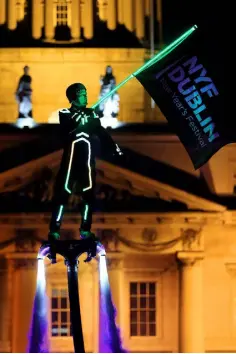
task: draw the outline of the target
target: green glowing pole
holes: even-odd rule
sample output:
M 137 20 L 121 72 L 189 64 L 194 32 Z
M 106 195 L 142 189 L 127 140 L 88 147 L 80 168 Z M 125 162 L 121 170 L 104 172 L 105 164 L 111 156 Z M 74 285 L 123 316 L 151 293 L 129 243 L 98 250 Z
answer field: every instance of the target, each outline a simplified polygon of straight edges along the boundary
M 94 109 L 115 92 L 124 85 L 131 79 L 150 66 L 155 63 L 159 61 L 167 55 L 172 51 L 190 35 L 197 29 L 197 25 L 195 25 L 192 27 L 174 41 L 164 49 L 157 54 L 151 59 L 142 66 L 140 68 L 130 75 L 125 79 L 118 85 L 92 106 L 93 110 Z

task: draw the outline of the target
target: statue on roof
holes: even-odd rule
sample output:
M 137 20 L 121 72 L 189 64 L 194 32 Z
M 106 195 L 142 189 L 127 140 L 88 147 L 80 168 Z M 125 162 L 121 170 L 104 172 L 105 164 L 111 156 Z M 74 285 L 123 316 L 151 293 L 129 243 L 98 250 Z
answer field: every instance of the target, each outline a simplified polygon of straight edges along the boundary
M 111 126 L 112 128 L 115 124 L 116 125 L 118 113 L 119 113 L 119 99 L 120 101 L 119 94 L 116 92 L 107 99 L 100 103 L 96 110 L 96 111 L 98 115 L 101 119 L 101 124 L 105 127 Z M 115 76 L 113 75 L 113 71 L 112 68 L 109 64 L 106 68 L 106 70 L 105 75 L 100 77 L 100 91 L 99 100 L 104 97 L 107 93 L 111 92 L 116 85 L 116 81 Z
M 35 126 L 35 122 L 33 118 L 32 109 L 32 90 L 31 86 L 32 80 L 31 76 L 29 74 L 29 66 L 25 66 L 23 69 L 24 73 L 20 78 L 18 84 L 15 94 L 16 100 L 18 104 L 18 118 L 16 124 L 19 128 L 24 128 L 22 127 L 27 126 L 31 128 Z

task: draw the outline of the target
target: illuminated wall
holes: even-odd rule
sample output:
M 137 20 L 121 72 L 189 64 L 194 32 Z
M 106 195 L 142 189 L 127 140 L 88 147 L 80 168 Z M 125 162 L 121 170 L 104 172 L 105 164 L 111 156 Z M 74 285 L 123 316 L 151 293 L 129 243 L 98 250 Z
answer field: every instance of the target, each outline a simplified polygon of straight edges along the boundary
M 178 242 L 173 248 L 147 255 L 142 252 L 133 249 L 123 248 L 122 252 L 114 252 L 109 254 L 109 274 L 114 302 L 118 311 L 118 322 L 121 328 L 125 347 L 131 352 L 235 352 L 236 346 L 236 335 L 235 306 L 236 288 L 235 284 L 236 268 L 235 212 L 215 213 L 208 215 L 200 213 L 192 213 L 192 218 L 182 224 L 187 231 L 193 227 L 199 230 L 202 226 L 202 231 L 196 234 L 196 239 L 190 238 L 188 243 Z M 20 252 L 10 246 L 1 251 L 0 278 L 1 291 L 0 298 L 0 351 L 24 352 L 27 344 L 27 337 L 32 309 L 36 281 L 35 264 L 36 254 Z M 157 315 L 156 319 L 157 329 L 157 335 L 153 337 L 143 336 L 130 336 L 130 317 L 129 282 L 153 282 L 157 282 Z M 97 277 L 96 264 L 88 266 L 81 262 L 80 277 L 80 285 L 81 307 L 86 348 L 88 352 L 97 352 L 97 344 L 98 328 L 97 324 L 98 312 Z M 50 296 L 50 287 L 67 287 L 66 272 L 63 262 L 59 262 L 56 266 L 49 266 L 47 272 L 47 281 Z M 68 352 L 73 351 L 72 337 L 51 337 L 52 352 Z M 161 240 L 168 240 L 179 233 L 180 224 L 170 222 L 157 226 L 158 234 Z M 122 234 L 128 240 L 139 240 L 142 229 L 135 229 L 127 226 Z M 13 234 L 13 227 L 9 226 L 9 230 L 5 227 L 1 237 L 5 240 Z M 186 220 L 185 215 L 172 215 L 174 220 Z M 38 234 L 43 233 L 35 224 Z M 180 281 L 178 274 L 184 274 Z M 154 223 L 149 223 L 151 227 L 156 227 Z M 4 263 L 4 254 L 8 260 Z M 176 256 L 180 262 L 176 263 Z M 5 271 L 8 263 L 8 272 Z
M 65 48 L 13 48 L 9 49 L 3 48 L 0 51 L 0 72 L 1 76 L 0 85 L 0 122 L 15 122 L 17 115 L 17 106 L 14 95 L 19 78 L 23 73 L 22 69 L 25 64 L 29 65 L 32 78 L 33 98 L 33 114 L 36 121 L 40 123 L 47 123 L 50 115 L 58 109 L 68 105 L 65 95 L 65 91 L 68 85 L 74 82 L 82 82 L 87 86 L 88 92 L 89 106 L 97 101 L 100 87 L 99 82 L 100 75 L 104 75 L 106 65 L 112 65 L 117 82 L 121 82 L 125 78 L 143 64 L 144 56 L 144 49 L 93 49 L 75 48 L 71 49 Z M 119 91 L 121 103 L 119 120 L 127 122 L 144 122 L 144 90 L 136 79 L 132 79 Z

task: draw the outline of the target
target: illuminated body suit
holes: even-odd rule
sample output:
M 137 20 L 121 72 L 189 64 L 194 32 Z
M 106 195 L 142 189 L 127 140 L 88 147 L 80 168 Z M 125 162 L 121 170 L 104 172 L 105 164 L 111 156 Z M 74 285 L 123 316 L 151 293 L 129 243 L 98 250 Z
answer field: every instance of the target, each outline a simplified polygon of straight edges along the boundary
M 60 235 L 60 229 L 64 206 L 66 204 L 71 193 L 81 194 L 82 200 L 80 234 L 82 238 L 91 236 L 91 229 L 95 187 L 95 180 L 96 176 L 95 169 L 95 158 L 91 139 L 95 134 L 100 140 L 102 147 L 113 155 L 118 154 L 122 154 L 119 148 L 114 142 L 106 130 L 101 126 L 100 122 L 92 108 L 80 107 L 73 104 L 73 96 L 75 91 L 79 94 L 86 91 L 85 87 L 81 84 L 73 84 L 67 90 L 67 96 L 73 105 L 68 109 L 64 109 L 59 112 L 59 118 L 64 138 L 64 151 L 59 171 L 56 180 L 54 191 L 53 210 L 50 225 L 49 239 L 58 239 Z

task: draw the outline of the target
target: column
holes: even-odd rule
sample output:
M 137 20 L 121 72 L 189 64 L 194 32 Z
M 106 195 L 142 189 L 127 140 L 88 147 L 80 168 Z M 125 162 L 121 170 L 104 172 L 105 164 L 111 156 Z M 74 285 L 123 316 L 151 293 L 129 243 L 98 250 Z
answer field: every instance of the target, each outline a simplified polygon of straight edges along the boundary
M 109 3 L 108 1 L 108 4 L 104 3 L 104 0 L 99 0 L 97 1 L 98 5 L 98 11 L 99 19 L 102 21 L 106 21 L 107 19 L 107 7 Z
M 118 16 L 118 20 L 119 24 L 123 24 L 124 22 L 124 0 L 118 0 L 118 12 L 117 10 Z
M 5 291 L 7 284 L 7 270 L 5 264 L 5 259 L 0 259 L 0 290 L 1 288 L 0 297 L 0 352 L 5 352 L 4 330 L 5 319 L 5 315 L 4 310 L 7 306 L 6 305 L 6 289 Z
M 145 2 L 145 16 L 150 16 L 150 0 L 144 0 Z
M 54 37 L 54 33 L 53 16 L 53 0 L 45 0 L 45 34 L 46 40 L 52 40 Z
M 1 25 L 5 24 L 6 20 L 6 0 L 0 0 L 0 25 Z
M 115 307 L 117 311 L 116 321 L 117 325 L 121 328 L 121 336 L 122 334 L 122 328 L 124 328 L 123 324 L 124 324 L 123 320 L 122 315 L 124 312 L 122 311 L 124 307 L 123 308 L 122 304 L 124 289 L 124 281 L 123 258 L 123 254 L 113 254 L 115 255 L 108 256 L 107 260 L 108 270 L 109 281 L 111 290 L 112 297 Z
M 202 268 L 203 252 L 183 252 L 177 252 L 177 257 L 180 262 L 180 295 L 179 320 L 180 318 L 179 327 L 179 352 L 189 353 L 198 352 L 204 352 L 204 334 L 203 301 L 203 287 Z
M 11 345 L 10 340 L 11 336 L 10 331 L 12 318 L 11 317 L 11 287 L 12 281 L 11 276 L 12 274 L 10 261 L 4 258 L 5 259 L 1 259 L 0 266 L 0 290 L 1 288 L 0 295 L 0 352 L 11 352 Z
M 90 262 L 92 263 L 93 281 L 93 310 L 94 308 L 93 315 L 93 334 L 94 332 L 93 341 L 93 351 L 94 353 L 98 353 L 99 347 L 99 269 L 98 262 L 94 263 Z
M 230 316 L 231 324 L 231 337 L 235 338 L 236 336 L 236 263 L 229 262 L 231 263 L 225 263 L 226 269 L 230 277 L 230 290 L 231 294 L 230 299 L 230 310 L 231 318 Z
M 38 39 L 40 38 L 42 33 L 41 30 L 41 20 L 42 22 L 41 15 L 41 5 L 39 1 L 40 0 L 33 0 L 32 3 L 32 35 L 34 39 Z
M 7 26 L 8 24 L 8 29 L 13 30 L 15 30 L 17 26 L 16 15 L 16 1 L 14 0 L 8 0 L 8 21 Z
M 110 0 L 108 1 L 107 10 L 108 14 L 107 19 L 107 25 L 108 29 L 113 30 L 116 28 L 116 0 Z
M 162 15 L 162 0 L 157 0 L 157 13 L 156 15 L 158 23 L 158 28 L 159 44 L 162 45 L 163 43 L 163 32 Z
M 7 328 L 6 337 L 8 341 L 9 345 L 9 351 L 12 352 L 12 327 L 13 325 L 12 310 L 14 294 L 13 285 L 14 264 L 13 260 L 9 258 L 7 260 L 7 292 L 8 304 L 6 320 L 7 325 L 6 326 Z
M 72 20 L 71 25 L 71 35 L 73 39 L 79 40 L 81 35 L 81 31 L 80 16 L 80 1 L 78 0 L 72 0 L 71 9 L 71 16 Z
M 12 305 L 13 305 L 12 314 L 12 352 L 18 353 L 27 351 L 28 341 L 28 335 L 30 328 L 34 300 L 36 288 L 37 270 L 36 266 L 37 262 L 35 254 L 34 259 L 26 258 L 25 254 L 23 259 L 15 259 L 14 262 L 13 290 L 14 295 Z
M 24 8 L 24 0 L 20 0 L 20 1 L 18 0 L 17 7 L 17 15 L 16 13 L 17 22 L 22 21 L 24 18 L 25 14 L 24 11 L 25 13 Z
M 144 37 L 144 1 L 142 0 L 135 0 L 135 24 L 136 34 L 139 39 L 145 38 Z
M 84 12 L 84 16 L 85 18 L 83 22 L 84 24 L 84 35 L 86 39 L 91 39 L 93 36 L 93 0 L 87 0 L 84 6 L 85 10 Z
M 45 21 L 44 19 L 45 15 L 44 17 L 45 6 L 43 2 L 41 2 L 40 5 L 40 20 L 41 32 L 44 26 Z
M 129 31 L 133 31 L 134 30 L 133 11 L 133 1 L 131 0 L 126 0 L 125 4 L 124 17 L 124 24 Z

